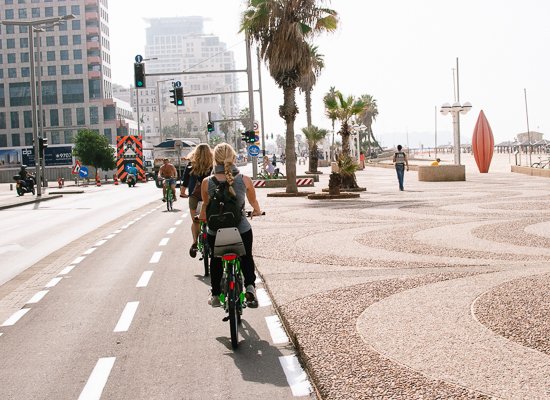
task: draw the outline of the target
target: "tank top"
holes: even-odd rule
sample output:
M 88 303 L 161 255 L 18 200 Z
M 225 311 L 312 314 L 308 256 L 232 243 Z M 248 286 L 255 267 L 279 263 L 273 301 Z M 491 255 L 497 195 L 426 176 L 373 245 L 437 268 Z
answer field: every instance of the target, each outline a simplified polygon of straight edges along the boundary
M 243 177 L 239 172 L 233 177 L 235 178 L 232 186 L 236 194 L 238 205 L 244 210 L 245 201 L 246 199 L 246 187 L 244 182 Z M 243 215 L 239 224 L 238 229 L 241 234 L 246 232 L 251 229 L 251 225 L 248 219 Z M 212 180 L 211 178 L 208 178 L 208 194 L 210 199 L 213 196 L 216 188 L 216 184 Z M 208 234 L 214 235 L 217 233 L 208 229 Z M 216 178 L 221 182 L 227 180 Z
M 396 160 L 395 164 L 405 164 L 405 157 L 406 157 L 404 152 L 396 152 L 395 155 Z

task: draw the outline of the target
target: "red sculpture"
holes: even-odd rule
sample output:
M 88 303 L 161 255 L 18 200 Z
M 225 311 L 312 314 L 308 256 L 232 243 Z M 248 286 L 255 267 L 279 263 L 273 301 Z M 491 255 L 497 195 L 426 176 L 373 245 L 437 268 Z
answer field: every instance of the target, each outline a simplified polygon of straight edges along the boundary
M 494 146 L 494 139 L 490 125 L 483 112 L 481 109 L 476 123 L 472 139 L 472 149 L 478 168 L 481 173 L 487 173 L 489 169 L 493 154 Z

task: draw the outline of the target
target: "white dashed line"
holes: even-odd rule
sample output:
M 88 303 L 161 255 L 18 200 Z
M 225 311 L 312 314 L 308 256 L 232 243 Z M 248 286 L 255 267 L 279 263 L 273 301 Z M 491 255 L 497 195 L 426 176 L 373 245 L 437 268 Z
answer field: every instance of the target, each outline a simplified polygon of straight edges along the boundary
M 168 238 L 164 238 L 160 241 L 159 246 L 166 246 L 168 243 L 170 239 Z
M 114 238 L 116 235 L 117 234 L 111 234 L 105 237 L 105 239 L 108 239 L 106 240 Z
M 85 386 L 78 399 L 81 400 L 99 400 L 105 385 L 109 377 L 112 368 L 116 359 L 115 357 L 100 358 L 94 368 Z
M 257 295 L 258 301 L 258 305 L 261 307 L 271 306 L 271 301 L 265 289 L 257 289 L 256 293 Z
M 157 263 L 159 262 L 162 255 L 162 252 L 160 251 L 153 253 L 153 254 L 149 262 L 150 263 Z
M 61 277 L 57 277 L 52 279 L 45 285 L 46 288 L 50 288 L 56 286 L 63 278 Z
M 139 304 L 139 302 L 130 302 L 126 305 L 116 326 L 113 332 L 124 332 L 128 331 Z
M 83 256 L 79 256 L 81 257 L 78 257 L 70 263 L 73 264 L 78 264 L 84 260 L 86 258 Z
M 0 332 L 0 337 L 4 334 Z
M 37 303 L 41 300 L 42 300 L 45 295 L 49 292 L 48 290 L 44 290 L 36 293 L 27 303 L 28 304 L 33 304 Z
M 167 232 L 167 234 L 173 234 L 176 230 L 176 228 L 170 228 Z
M 179 225 L 184 221 L 182 220 L 177 220 L 175 223 L 175 225 Z
M 265 317 L 266 322 L 272 338 L 273 344 L 279 344 L 288 343 L 289 339 L 284 329 L 283 328 L 278 316 L 274 315 L 276 316 L 271 316 Z
M 106 243 L 108 241 L 106 240 L 102 240 L 98 241 L 95 245 L 94 243 L 94 247 L 99 247 Z
M 137 284 L 136 287 L 146 287 L 148 284 L 151 277 L 153 273 L 153 271 L 144 271 Z
M 287 380 L 294 396 L 297 397 L 305 396 L 309 396 L 312 390 L 312 388 L 309 382 L 306 374 L 300 365 L 299 361 L 295 355 L 289 356 L 283 356 L 279 357 L 279 359 Z
M 83 253 L 85 255 L 89 255 L 93 253 L 96 249 L 97 248 L 93 247 L 89 249 Z
M 30 311 L 30 308 L 24 308 L 22 309 L 21 309 L 16 312 L 1 325 L 3 327 L 7 326 L 11 326 L 13 325 L 29 311 Z
M 114 230 L 113 234 L 118 234 L 122 232 L 122 229 L 119 229 L 115 231 Z
M 69 265 L 60 272 L 59 273 L 58 275 L 65 275 L 71 272 L 75 267 L 74 265 Z

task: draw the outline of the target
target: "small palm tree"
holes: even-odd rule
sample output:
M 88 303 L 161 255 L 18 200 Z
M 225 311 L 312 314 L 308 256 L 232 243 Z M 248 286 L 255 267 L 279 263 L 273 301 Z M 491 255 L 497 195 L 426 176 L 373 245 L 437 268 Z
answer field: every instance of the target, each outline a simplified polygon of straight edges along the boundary
M 319 54 L 317 46 L 308 45 L 310 49 L 311 65 L 311 70 L 306 73 L 303 77 L 302 81 L 300 84 L 300 90 L 304 92 L 305 94 L 306 114 L 307 126 L 310 127 L 312 126 L 311 108 L 311 93 L 316 82 L 321 72 L 324 67 L 323 55 Z
M 318 173 L 317 169 L 318 167 L 318 143 L 325 138 L 328 132 L 326 129 L 322 129 L 313 125 L 301 129 L 308 141 L 309 151 L 309 173 Z
M 245 32 L 250 40 L 256 43 L 259 48 L 260 56 L 268 67 L 270 74 L 278 86 L 283 89 L 284 103 L 279 108 L 279 114 L 286 122 L 287 193 L 297 193 L 294 122 L 298 111 L 295 100 L 296 91 L 306 74 L 312 70 L 310 52 L 308 40 L 319 33 L 335 31 L 337 24 L 336 12 L 322 5 L 327 2 L 322 0 L 248 0 L 248 6 L 243 15 L 240 30 Z
M 365 107 L 363 111 L 358 115 L 359 121 L 366 126 L 366 130 L 367 154 L 370 154 L 370 150 L 371 144 L 378 146 L 379 150 L 383 150 L 375 139 L 372 129 L 372 125 L 378 115 L 378 110 L 376 100 L 374 97 L 368 94 L 365 94 L 360 97 L 365 103 Z
M 344 97 L 341 92 L 337 91 L 334 97 L 326 97 L 325 102 L 326 114 L 334 115 L 341 124 L 340 131 L 338 132 L 342 138 L 342 155 L 349 157 L 350 153 L 349 140 L 351 132 L 350 127 L 350 120 L 364 110 L 365 104 L 361 99 L 356 99 L 352 96 Z

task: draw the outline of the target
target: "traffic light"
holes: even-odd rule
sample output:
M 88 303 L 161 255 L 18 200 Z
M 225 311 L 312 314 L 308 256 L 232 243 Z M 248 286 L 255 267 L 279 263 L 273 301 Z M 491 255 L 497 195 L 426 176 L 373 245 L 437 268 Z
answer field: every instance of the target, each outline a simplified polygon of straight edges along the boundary
M 40 154 L 43 154 L 45 149 L 48 147 L 48 140 L 47 138 L 39 137 L 39 150 Z
M 183 106 L 184 104 L 184 98 L 183 87 L 176 87 L 175 90 L 175 94 L 176 106 Z
M 256 135 L 254 130 L 249 130 L 245 132 L 246 140 L 247 143 L 255 143 L 255 137 Z
M 135 87 L 138 88 L 144 88 L 146 87 L 145 76 L 145 64 L 143 63 L 134 63 L 134 73 Z
M 208 121 L 207 124 L 207 131 L 209 132 L 213 132 L 214 130 L 214 124 L 210 121 Z
M 170 98 L 171 98 L 170 102 L 175 105 L 177 105 L 177 99 L 176 90 L 175 88 L 168 91 L 171 93 Z

